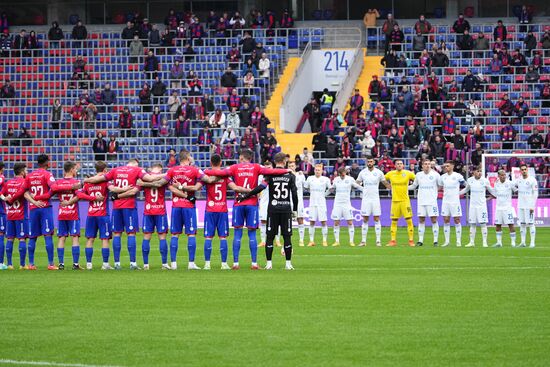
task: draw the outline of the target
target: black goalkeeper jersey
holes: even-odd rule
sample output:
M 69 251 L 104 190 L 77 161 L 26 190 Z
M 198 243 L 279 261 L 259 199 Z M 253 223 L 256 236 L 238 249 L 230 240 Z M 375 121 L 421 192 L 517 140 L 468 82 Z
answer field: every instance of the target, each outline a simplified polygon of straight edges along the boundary
M 295 182 L 295 175 L 291 173 L 287 173 L 279 176 L 267 176 L 264 181 L 267 185 L 269 189 L 268 208 L 268 213 L 290 213 L 293 211 L 297 211 L 298 201 L 297 189 Z

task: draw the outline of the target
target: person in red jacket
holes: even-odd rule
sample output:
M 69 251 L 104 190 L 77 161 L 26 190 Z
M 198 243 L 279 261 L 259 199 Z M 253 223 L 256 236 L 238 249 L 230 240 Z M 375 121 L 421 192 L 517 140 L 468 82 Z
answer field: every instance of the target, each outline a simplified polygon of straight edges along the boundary
M 119 115 L 119 127 L 121 130 L 121 136 L 127 138 L 132 136 L 132 132 L 131 131 L 133 124 L 133 117 L 128 107 L 124 107 L 124 108 L 123 112 Z

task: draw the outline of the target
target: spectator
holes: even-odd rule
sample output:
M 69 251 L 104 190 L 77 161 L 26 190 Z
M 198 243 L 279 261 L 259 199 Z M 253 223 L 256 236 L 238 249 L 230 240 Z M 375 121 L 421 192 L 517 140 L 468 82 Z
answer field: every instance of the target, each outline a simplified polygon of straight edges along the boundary
M 130 63 L 140 63 L 144 53 L 144 47 L 142 43 L 139 39 L 139 35 L 134 35 L 132 40 L 129 44 L 129 53 L 130 57 L 129 59 Z
M 453 31 L 457 34 L 457 44 L 461 42 L 462 34 L 466 33 L 464 32 L 466 31 L 470 31 L 470 23 L 465 19 L 463 14 L 461 13 L 460 13 L 457 20 L 454 23 L 452 27 Z
M 79 88 L 84 90 L 86 91 L 94 88 L 95 85 L 89 74 L 85 71 L 82 75 L 82 77 L 79 83 Z
M 24 50 L 28 48 L 28 37 L 25 29 L 23 29 L 18 33 L 20 34 L 16 35 L 11 46 L 14 50 Z M 21 52 L 18 51 L 15 55 L 21 55 Z
M 523 5 L 519 14 L 518 15 L 518 21 L 520 24 L 520 32 L 525 32 L 527 29 L 526 25 L 531 23 L 532 17 L 531 13 L 528 9 L 526 5 Z
M 450 141 L 453 134 L 454 134 L 457 124 L 451 112 L 445 114 L 445 118 L 443 124 L 443 128 L 442 132 L 447 141 Z
M 521 123 L 522 118 L 526 116 L 529 111 L 529 107 L 522 96 L 521 95 L 518 99 L 518 100 L 514 106 L 514 112 Z
M 242 17 L 239 11 L 236 11 L 231 19 L 230 18 L 229 25 L 230 25 L 232 29 L 242 29 L 245 25 L 245 19 L 243 18 Z
M 461 169 L 456 167 L 457 162 L 461 165 L 463 165 L 465 161 L 465 152 L 456 148 L 453 143 L 448 143 L 447 145 L 447 149 L 445 153 L 445 161 L 447 161 L 451 160 L 455 162 L 455 170 L 460 171 Z
M 542 67 L 543 67 L 544 61 L 539 51 L 535 51 L 531 63 L 531 65 L 537 73 L 540 72 Z
M 76 24 L 73 28 L 72 33 L 72 41 L 73 39 L 72 46 L 74 48 L 81 48 L 82 46 L 82 41 L 87 39 L 88 34 L 86 28 L 83 24 L 81 20 L 79 19 Z M 84 46 L 87 47 L 87 45 Z
M 153 96 L 153 103 L 156 105 L 164 104 L 164 98 L 163 98 L 166 93 L 167 89 L 167 86 L 162 82 L 158 76 L 155 79 L 151 88 L 151 93 Z
M 412 58 L 416 59 L 420 57 L 421 52 L 425 50 L 426 48 L 426 40 L 425 38 L 420 31 L 417 31 L 415 37 L 414 35 L 412 39 L 412 43 L 413 51 L 415 51 Z
M 11 40 L 7 34 L 1 33 L 0 34 L 0 46 L 1 56 L 4 58 L 9 58 L 11 55 L 12 45 Z
M 421 14 L 418 21 L 416 22 L 414 27 L 415 31 L 418 35 L 418 32 L 426 37 L 427 34 L 432 33 L 433 29 L 429 21 L 426 20 L 424 15 L 422 14 Z
M 174 30 L 177 28 L 178 22 L 178 18 L 176 14 L 174 9 L 170 9 L 168 14 L 165 18 L 164 23 L 167 27 L 168 30 Z
M 256 76 L 257 78 L 258 74 L 256 66 L 250 58 L 249 57 L 243 65 L 243 68 L 241 74 L 241 75 L 245 76 L 247 72 L 251 72 L 255 78 Z
M 237 89 L 233 89 L 231 92 L 231 94 L 227 99 L 226 103 L 229 109 L 233 108 L 234 107 L 238 109 L 240 109 L 242 103 L 242 99 L 237 93 Z
M 546 80 L 544 84 L 540 88 L 540 98 L 542 101 L 542 107 L 545 108 L 550 108 L 550 81 Z
M 407 129 L 405 135 L 403 139 L 404 146 L 409 149 L 417 149 L 421 142 L 420 134 L 418 130 L 415 125 L 410 125 Z
M 350 98 L 349 105 L 350 107 L 347 116 L 346 121 L 351 122 L 355 121 L 360 113 L 362 112 L 362 110 L 364 103 L 364 98 L 360 95 L 360 91 L 356 88 L 354 92 L 354 95 Z
M 497 25 L 494 29 L 493 34 L 493 39 L 496 43 L 498 39 L 499 40 L 504 43 L 506 41 L 507 37 L 507 32 L 506 28 L 503 24 L 502 20 L 497 20 Z
M 363 20 L 366 29 L 367 41 L 367 47 L 371 48 L 375 46 L 375 42 L 369 40 L 369 36 L 370 37 L 376 36 L 376 21 L 380 16 L 378 10 L 374 8 L 372 10 L 370 7 L 364 15 Z
M 392 159 L 389 157 L 388 152 L 384 152 L 381 157 L 380 161 L 378 163 L 378 168 L 385 174 L 389 172 L 390 171 L 395 169 L 395 166 Z
M 378 101 L 378 97 L 380 89 L 380 82 L 378 79 L 377 75 L 373 75 L 371 80 L 369 84 L 368 93 L 370 97 L 371 101 Z
M 535 70 L 533 66 L 529 66 L 527 72 L 525 76 L 525 82 L 528 83 L 533 84 L 538 83 L 538 82 L 540 79 L 540 74 Z
M 106 154 L 108 150 L 107 146 L 107 142 L 104 138 L 102 132 L 98 132 L 92 146 L 92 149 L 94 153 L 94 157 L 95 161 L 105 161 L 106 159 Z
M 2 12 L 0 15 L 0 34 L 9 35 L 9 27 L 10 25 L 7 13 L 6 12 Z
M 237 48 L 237 44 L 233 43 L 231 48 L 227 54 L 226 57 L 228 64 L 229 67 L 234 70 L 238 69 L 240 61 L 241 61 L 241 55 L 239 49 Z
M 380 63 L 385 69 L 384 71 L 386 76 L 393 76 L 395 72 L 394 70 L 397 66 L 398 58 L 395 50 L 391 49 L 384 56 L 381 60 Z
M 423 50 L 420 55 L 419 60 L 420 74 L 423 75 L 427 75 L 431 73 L 432 60 L 427 50 Z
M 184 75 L 184 68 L 183 66 L 178 59 L 176 59 L 174 64 L 170 69 L 170 78 L 171 88 L 174 89 L 180 89 L 182 84 L 181 81 L 183 79 Z
M 2 145 L 5 146 L 19 146 L 20 142 L 19 141 L 15 135 L 13 127 L 9 127 L 7 132 L 4 136 L 2 140 Z
M 485 52 L 489 50 L 490 49 L 489 42 L 489 41 L 485 36 L 483 32 L 479 32 L 477 37 L 474 41 L 473 49 L 476 51 L 476 57 L 484 58 L 485 56 Z
M 479 166 L 481 163 L 483 154 L 485 154 L 485 153 L 480 143 L 476 143 L 475 150 L 472 152 L 471 157 L 471 162 L 473 166 Z
M 161 37 L 161 45 L 164 49 L 165 53 L 170 54 L 170 55 L 174 53 L 173 47 L 174 45 L 174 33 L 167 29 L 166 29 L 162 32 Z
M 187 81 L 188 90 L 188 94 L 191 96 L 198 96 L 202 95 L 202 81 L 199 80 L 198 75 L 195 74 L 193 78 L 193 79 Z
M 190 43 L 186 43 L 181 53 L 184 57 L 185 62 L 191 62 L 195 61 L 195 59 L 194 55 L 196 55 L 196 51 L 193 48 Z
M 500 76 L 503 72 L 503 64 L 498 54 L 495 53 L 492 59 L 491 59 L 488 73 L 491 74 L 491 82 L 494 83 L 499 83 L 500 81 Z
M 78 55 L 76 59 L 73 64 L 73 72 L 82 75 L 85 71 L 86 66 L 87 64 L 85 60 L 83 59 L 81 55 Z
M 523 42 L 524 42 L 526 51 L 526 55 L 527 57 L 531 57 L 531 51 L 537 48 L 537 41 L 532 31 L 529 31 Z
M 226 120 L 226 125 L 227 127 L 231 127 L 235 130 L 239 128 L 240 126 L 240 120 L 238 112 L 237 114 L 238 109 L 235 107 L 231 107 L 231 112 L 227 115 Z
M 255 39 L 251 36 L 250 32 L 246 31 L 245 30 L 243 37 L 239 42 L 239 45 L 241 45 L 243 54 L 246 55 L 250 54 L 255 47 L 256 43 Z
M 393 30 L 390 35 L 390 42 L 392 46 L 392 49 L 398 52 L 402 51 L 402 46 L 400 45 L 404 42 L 405 36 L 404 38 L 404 33 L 402 32 L 397 24 L 395 24 L 393 28 Z
M 123 30 L 121 34 L 121 38 L 125 40 L 133 40 L 131 39 L 136 39 L 136 35 L 139 40 L 139 30 L 137 30 L 132 22 L 128 21 L 126 24 L 126 26 Z M 128 45 L 131 43 L 128 41 Z
M 231 67 L 228 67 L 226 71 L 221 77 L 221 86 L 228 89 L 228 92 L 231 92 L 232 89 L 237 87 L 237 83 L 238 81 L 237 77 L 232 71 Z
M 329 92 L 327 88 L 324 88 L 323 93 L 320 100 L 321 105 L 320 107 L 320 111 L 323 118 L 327 116 L 328 114 L 332 112 L 332 107 L 334 102 L 334 98 L 332 94 Z
M 262 78 L 269 78 L 270 74 L 270 61 L 267 57 L 267 55 L 265 52 L 261 54 L 261 57 L 258 63 L 259 75 Z
M 243 85 L 246 89 L 245 90 L 245 94 L 248 95 L 252 95 L 253 93 L 252 87 L 253 89 L 254 87 L 255 79 L 253 73 L 250 71 L 249 71 L 244 75 L 243 80 Z
M 172 148 L 171 148 L 168 153 L 168 156 L 165 161 L 165 166 L 168 168 L 174 167 L 179 165 L 180 163 L 178 158 L 176 154 L 176 151 Z
M 316 132 L 320 130 L 321 124 L 321 114 L 319 106 L 315 98 L 311 98 L 309 103 L 303 108 L 303 112 L 306 116 L 310 125 L 311 132 Z
M 60 101 L 59 99 L 55 99 L 53 105 L 52 104 L 51 123 L 51 128 L 55 130 L 59 130 L 59 122 L 63 120 L 63 106 Z
M 213 138 L 212 133 L 208 124 L 204 125 L 203 130 L 198 134 L 197 139 L 197 143 L 199 146 L 199 151 L 203 152 L 207 152 L 209 150 L 209 146 L 213 143 Z
M 175 127 L 175 136 L 178 137 L 186 137 L 190 135 L 190 118 L 180 114 L 176 120 Z
M 446 144 L 441 138 L 441 136 L 437 135 L 434 139 L 432 143 L 430 144 L 430 148 L 432 153 L 435 158 L 444 159 L 445 155 L 445 144 Z
M 466 149 L 466 145 L 464 137 L 461 132 L 461 131 L 460 127 L 456 127 L 454 133 L 451 137 L 450 141 L 452 142 L 454 147 L 459 150 L 464 150 Z
M 250 106 L 248 102 L 244 101 L 242 106 L 239 112 L 240 127 L 248 127 L 250 126 L 251 118 L 251 114 L 253 110 Z
M 508 117 L 512 115 L 514 111 L 514 105 L 510 100 L 508 96 L 508 94 L 504 94 L 499 104 L 498 105 L 498 109 L 502 116 L 504 116 Z
M 171 129 L 168 122 L 166 118 L 163 118 L 161 124 L 159 131 L 159 136 L 165 138 L 171 136 Z M 166 144 L 166 142 L 163 143 Z
M 333 114 L 334 113 L 329 112 L 325 118 L 323 120 L 320 131 L 321 132 L 328 135 L 333 135 L 337 133 L 339 129 L 340 124 L 337 117 L 337 113 Z
M 180 116 L 183 116 L 185 120 L 193 118 L 192 117 L 192 108 L 191 106 L 186 98 L 182 98 L 181 103 L 178 107 L 176 111 L 175 117 L 176 119 Z
M 64 39 L 64 35 L 63 32 L 59 26 L 59 23 L 55 20 L 52 24 L 52 26 L 48 32 L 48 39 L 50 42 L 50 46 L 57 48 L 59 47 L 59 42 Z
M 294 20 L 291 15 L 288 9 L 284 9 L 281 19 L 279 23 L 280 27 L 284 29 L 294 28 Z M 284 33 L 284 36 L 286 36 L 286 33 Z
M 32 137 L 29 133 L 27 129 L 28 128 L 22 127 L 21 130 L 20 134 L 18 138 L 20 140 L 21 144 L 21 146 L 31 146 L 32 144 Z
M 512 72 L 516 74 L 524 74 L 525 70 L 524 66 L 527 66 L 527 61 L 524 55 L 521 53 L 519 48 L 517 48 L 512 56 L 512 61 L 511 63 L 513 67 Z
M 256 128 L 260 135 L 265 135 L 268 129 L 266 126 L 270 124 L 270 120 L 265 116 L 263 112 L 258 105 L 257 105 L 251 115 L 251 127 Z
M 250 128 L 246 128 L 244 133 L 241 139 L 241 143 L 245 142 L 244 143 L 244 146 L 253 151 L 256 151 L 256 147 L 259 143 L 259 142 L 255 134 L 252 134 Z
M 443 53 L 441 49 L 438 49 L 434 55 L 432 57 L 432 66 L 437 68 L 448 67 L 449 65 L 449 58 Z
M 150 49 L 144 61 L 144 67 L 143 69 L 147 78 L 150 79 L 154 79 L 157 77 L 160 64 L 159 61 L 158 57 L 154 55 L 153 50 Z
M 106 83 L 102 92 L 101 93 L 101 103 L 105 105 L 112 105 L 117 102 L 116 101 L 116 94 L 111 88 L 111 87 L 110 83 Z
M 227 126 L 225 130 L 222 135 L 220 143 L 223 145 L 221 146 L 228 144 L 236 144 L 237 138 L 238 137 L 235 131 L 232 126 Z
M 193 114 L 194 119 L 199 120 L 201 123 L 202 125 L 202 122 L 206 122 L 206 118 L 207 114 L 206 110 L 202 104 L 203 103 L 199 100 L 200 101 L 196 101 L 196 103 L 193 113 L 194 111 L 194 116 Z
M 154 137 L 158 137 L 160 127 L 162 120 L 161 112 L 159 106 L 155 106 L 152 113 L 150 121 L 151 131 L 151 135 Z
M 151 30 L 148 35 L 148 42 L 149 46 L 155 48 L 160 46 L 162 41 L 160 32 L 157 25 L 156 24 L 152 24 L 152 26 Z
M 123 108 L 123 112 L 119 115 L 119 127 L 121 130 L 121 136 L 127 138 L 131 137 L 132 136 L 132 132 L 131 130 L 133 126 L 133 117 L 127 106 Z
M 169 95 L 168 101 L 167 103 L 169 112 L 170 112 L 174 119 L 177 117 L 176 114 L 177 111 L 179 106 L 181 105 L 182 101 L 179 95 L 177 90 L 174 90 L 170 96 Z
M 119 151 L 119 144 L 114 135 L 111 135 L 110 138 L 107 149 L 107 160 L 109 161 L 113 161 L 117 159 L 117 154 Z
M 547 57 L 549 56 L 550 51 L 550 33 L 549 31 L 545 31 L 542 38 L 541 39 L 541 45 L 544 50 L 544 56 Z
M 82 128 L 83 126 L 82 122 L 84 121 L 85 115 L 83 105 L 82 107 L 81 102 L 78 98 L 70 111 L 70 115 L 71 115 L 73 123 L 72 128 Z
M 202 46 L 203 42 L 202 38 L 203 38 L 205 34 L 204 29 L 200 22 L 198 17 L 194 17 L 194 22 L 190 25 L 189 30 L 190 38 L 192 42 L 193 45 L 198 46 Z
M 95 127 L 95 123 L 97 116 L 98 110 L 96 106 L 92 103 L 88 103 L 85 107 L 85 112 L 84 110 L 85 116 L 85 125 L 86 129 L 93 130 Z
M 387 18 L 384 22 L 382 28 L 382 32 L 384 33 L 385 37 L 385 53 L 387 53 L 388 52 L 390 47 L 390 43 L 392 43 L 392 34 L 395 29 L 396 24 L 398 27 L 398 23 L 395 20 L 392 13 L 388 13 Z
M 209 123 L 210 127 L 215 128 L 222 127 L 220 128 L 225 128 L 225 124 L 226 118 L 225 114 L 223 113 L 221 109 L 217 108 L 213 114 L 211 115 L 209 119 Z
M 530 135 L 527 141 L 528 144 L 532 153 L 536 153 L 536 151 L 541 150 L 543 146 L 544 142 L 543 136 L 539 133 L 543 132 L 537 128 L 536 127 L 532 135 Z
M 138 94 L 139 102 L 140 103 L 142 112 L 151 112 L 151 106 L 152 102 L 151 98 L 152 94 L 148 83 L 144 83 L 143 87 L 142 88 L 139 92 Z
M 0 99 L 4 100 L 2 101 L 4 106 L 12 104 L 9 102 L 16 97 L 16 91 L 13 85 L 12 84 L 10 79 L 5 79 L 5 83 L 0 90 Z
M 506 125 L 502 128 L 500 134 L 502 143 L 502 149 L 509 150 L 513 149 L 514 148 L 514 144 L 513 143 L 516 139 L 517 132 L 514 127 L 513 124 L 512 120 L 510 118 L 507 125 Z
M 462 52 L 463 56 L 467 56 L 470 57 L 472 53 L 466 52 L 463 51 L 469 51 L 474 49 L 474 41 L 468 30 L 465 30 L 463 35 L 460 38 L 460 42 L 458 38 L 457 39 L 457 47 L 464 52 Z

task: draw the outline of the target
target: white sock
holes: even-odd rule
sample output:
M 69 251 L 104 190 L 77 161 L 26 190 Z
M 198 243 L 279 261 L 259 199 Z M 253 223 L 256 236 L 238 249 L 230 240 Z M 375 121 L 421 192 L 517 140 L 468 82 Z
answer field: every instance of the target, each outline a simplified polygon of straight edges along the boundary
M 239 262 L 235 262 L 234 261 L 233 266 L 237 266 L 238 267 L 239 266 Z
M 265 243 L 266 241 L 266 224 L 264 223 L 260 223 L 260 241 L 261 243 Z
M 107 266 L 110 264 L 108 262 L 104 262 L 103 265 L 103 266 Z
M 510 233 L 511 242 L 511 246 L 514 247 L 516 246 L 516 233 L 514 232 L 512 233 Z
M 362 242 L 365 243 L 366 243 L 369 227 L 368 221 L 367 223 L 363 222 L 362 225 Z
M 326 225 L 322 226 L 322 230 L 323 242 L 326 242 L 327 240 L 328 230 L 328 226 L 325 224 Z
M 437 222 L 433 224 L 432 225 L 433 241 L 436 242 L 438 242 L 439 232 L 439 224 Z
M 286 266 L 288 267 L 292 266 L 291 261 L 290 260 L 286 260 Z
M 486 224 L 482 224 L 481 226 L 481 230 L 483 243 L 485 245 L 487 245 L 488 229 L 487 225 Z
M 272 261 L 271 260 L 267 260 L 266 265 L 268 266 L 266 267 L 271 267 L 272 265 Z
M 354 243 L 354 239 L 355 227 L 353 225 L 349 225 L 348 227 L 349 241 L 350 243 Z
M 502 244 L 502 231 L 497 231 L 496 234 L 497 244 Z
M 444 224 L 444 232 L 445 242 L 447 245 L 450 241 L 450 224 Z
M 375 229 L 376 241 L 377 243 L 381 242 L 381 235 L 382 229 L 381 222 L 379 221 L 375 221 Z
M 531 226 L 530 224 L 530 244 L 531 246 L 535 246 L 536 232 L 536 227 L 533 223 Z
M 425 227 L 425 223 L 419 223 L 418 226 L 418 241 L 423 243 L 424 241 Z
M 174 261 L 172 263 L 171 261 L 171 266 L 172 268 L 177 267 L 177 263 L 178 262 Z
M 334 225 L 333 230 L 335 241 L 335 242 L 339 243 L 340 241 L 340 229 L 339 225 Z M 324 230 L 324 227 L 323 228 Z
M 310 223 L 309 232 L 310 242 L 314 242 L 315 230 L 315 225 L 313 224 L 312 226 Z
M 298 228 L 299 234 L 300 242 L 304 242 L 305 230 L 304 224 L 298 224 Z
M 93 265 L 92 264 L 91 262 L 90 262 L 88 262 L 86 263 L 88 267 Z
M 459 222 L 459 224 L 455 224 L 456 241 L 457 245 L 459 243 L 461 243 L 462 235 L 462 226 Z
M 122 264 L 119 262 L 115 262 L 114 264 L 115 266 L 119 266 Z
M 252 261 L 251 266 L 257 266 L 257 262 L 253 262 Z
M 520 227 L 520 232 L 521 242 L 522 244 L 526 242 L 527 227 L 526 224 L 521 224 Z
M 474 224 L 470 225 L 470 240 L 469 242 L 473 244 L 474 242 L 475 244 L 476 230 L 477 229 L 476 225 L 472 225 Z
M 210 266 L 210 261 L 205 261 L 205 266 Z

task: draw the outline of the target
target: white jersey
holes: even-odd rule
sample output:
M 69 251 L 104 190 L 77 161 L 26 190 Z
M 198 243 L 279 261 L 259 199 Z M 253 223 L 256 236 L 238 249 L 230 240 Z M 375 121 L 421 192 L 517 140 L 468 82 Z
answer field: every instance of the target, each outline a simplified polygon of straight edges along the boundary
M 525 179 L 522 177 L 514 181 L 515 186 L 518 190 L 518 209 L 527 209 L 534 210 L 536 206 L 536 202 L 538 197 L 538 184 L 535 178 L 530 176 Z
M 432 170 L 427 174 L 422 171 L 418 172 L 413 183 L 410 187 L 412 189 L 418 187 L 417 202 L 419 206 L 437 206 L 438 188 L 438 184 L 440 176 L 436 171 Z
M 304 187 L 309 190 L 310 194 L 310 199 L 309 203 L 310 207 L 313 206 L 326 207 L 326 195 L 331 186 L 329 178 L 324 176 L 317 177 L 315 176 L 309 176 L 305 182 Z
M 513 208 L 512 203 L 512 194 L 516 191 L 514 183 L 508 180 L 504 182 L 497 180 L 494 185 L 494 189 L 491 190 L 491 194 L 496 197 L 496 210 L 508 210 Z
M 379 184 L 385 181 L 384 173 L 375 167 L 371 172 L 368 168 L 364 168 L 358 175 L 357 182 L 361 182 L 363 186 L 363 199 L 376 200 L 380 201 L 379 192 Z
M 460 185 L 466 182 L 463 177 L 460 173 L 454 172 L 450 174 L 446 173 L 441 175 L 438 181 L 439 186 L 442 186 L 444 190 L 443 195 L 443 202 L 450 203 L 460 203 Z
M 267 208 L 269 196 L 269 187 L 267 186 L 260 194 L 259 207 L 262 208 Z M 258 184 L 262 184 L 264 180 L 264 179 L 263 175 L 260 175 L 258 179 Z
M 486 178 L 482 177 L 479 180 L 474 177 L 470 177 L 467 181 L 469 186 L 470 196 L 470 206 L 479 207 L 486 207 L 487 203 L 486 193 L 488 188 L 490 188 L 490 183 Z
M 295 174 L 295 182 L 297 190 L 298 199 L 299 203 L 301 201 L 303 201 L 303 192 L 305 181 L 306 180 L 305 176 L 302 172 L 298 172 L 296 173 Z
M 356 184 L 354 179 L 350 176 L 346 176 L 342 179 L 339 175 L 338 177 L 334 178 L 331 188 L 335 190 L 334 206 L 351 206 L 351 191 L 353 187 L 360 188 L 360 186 Z

